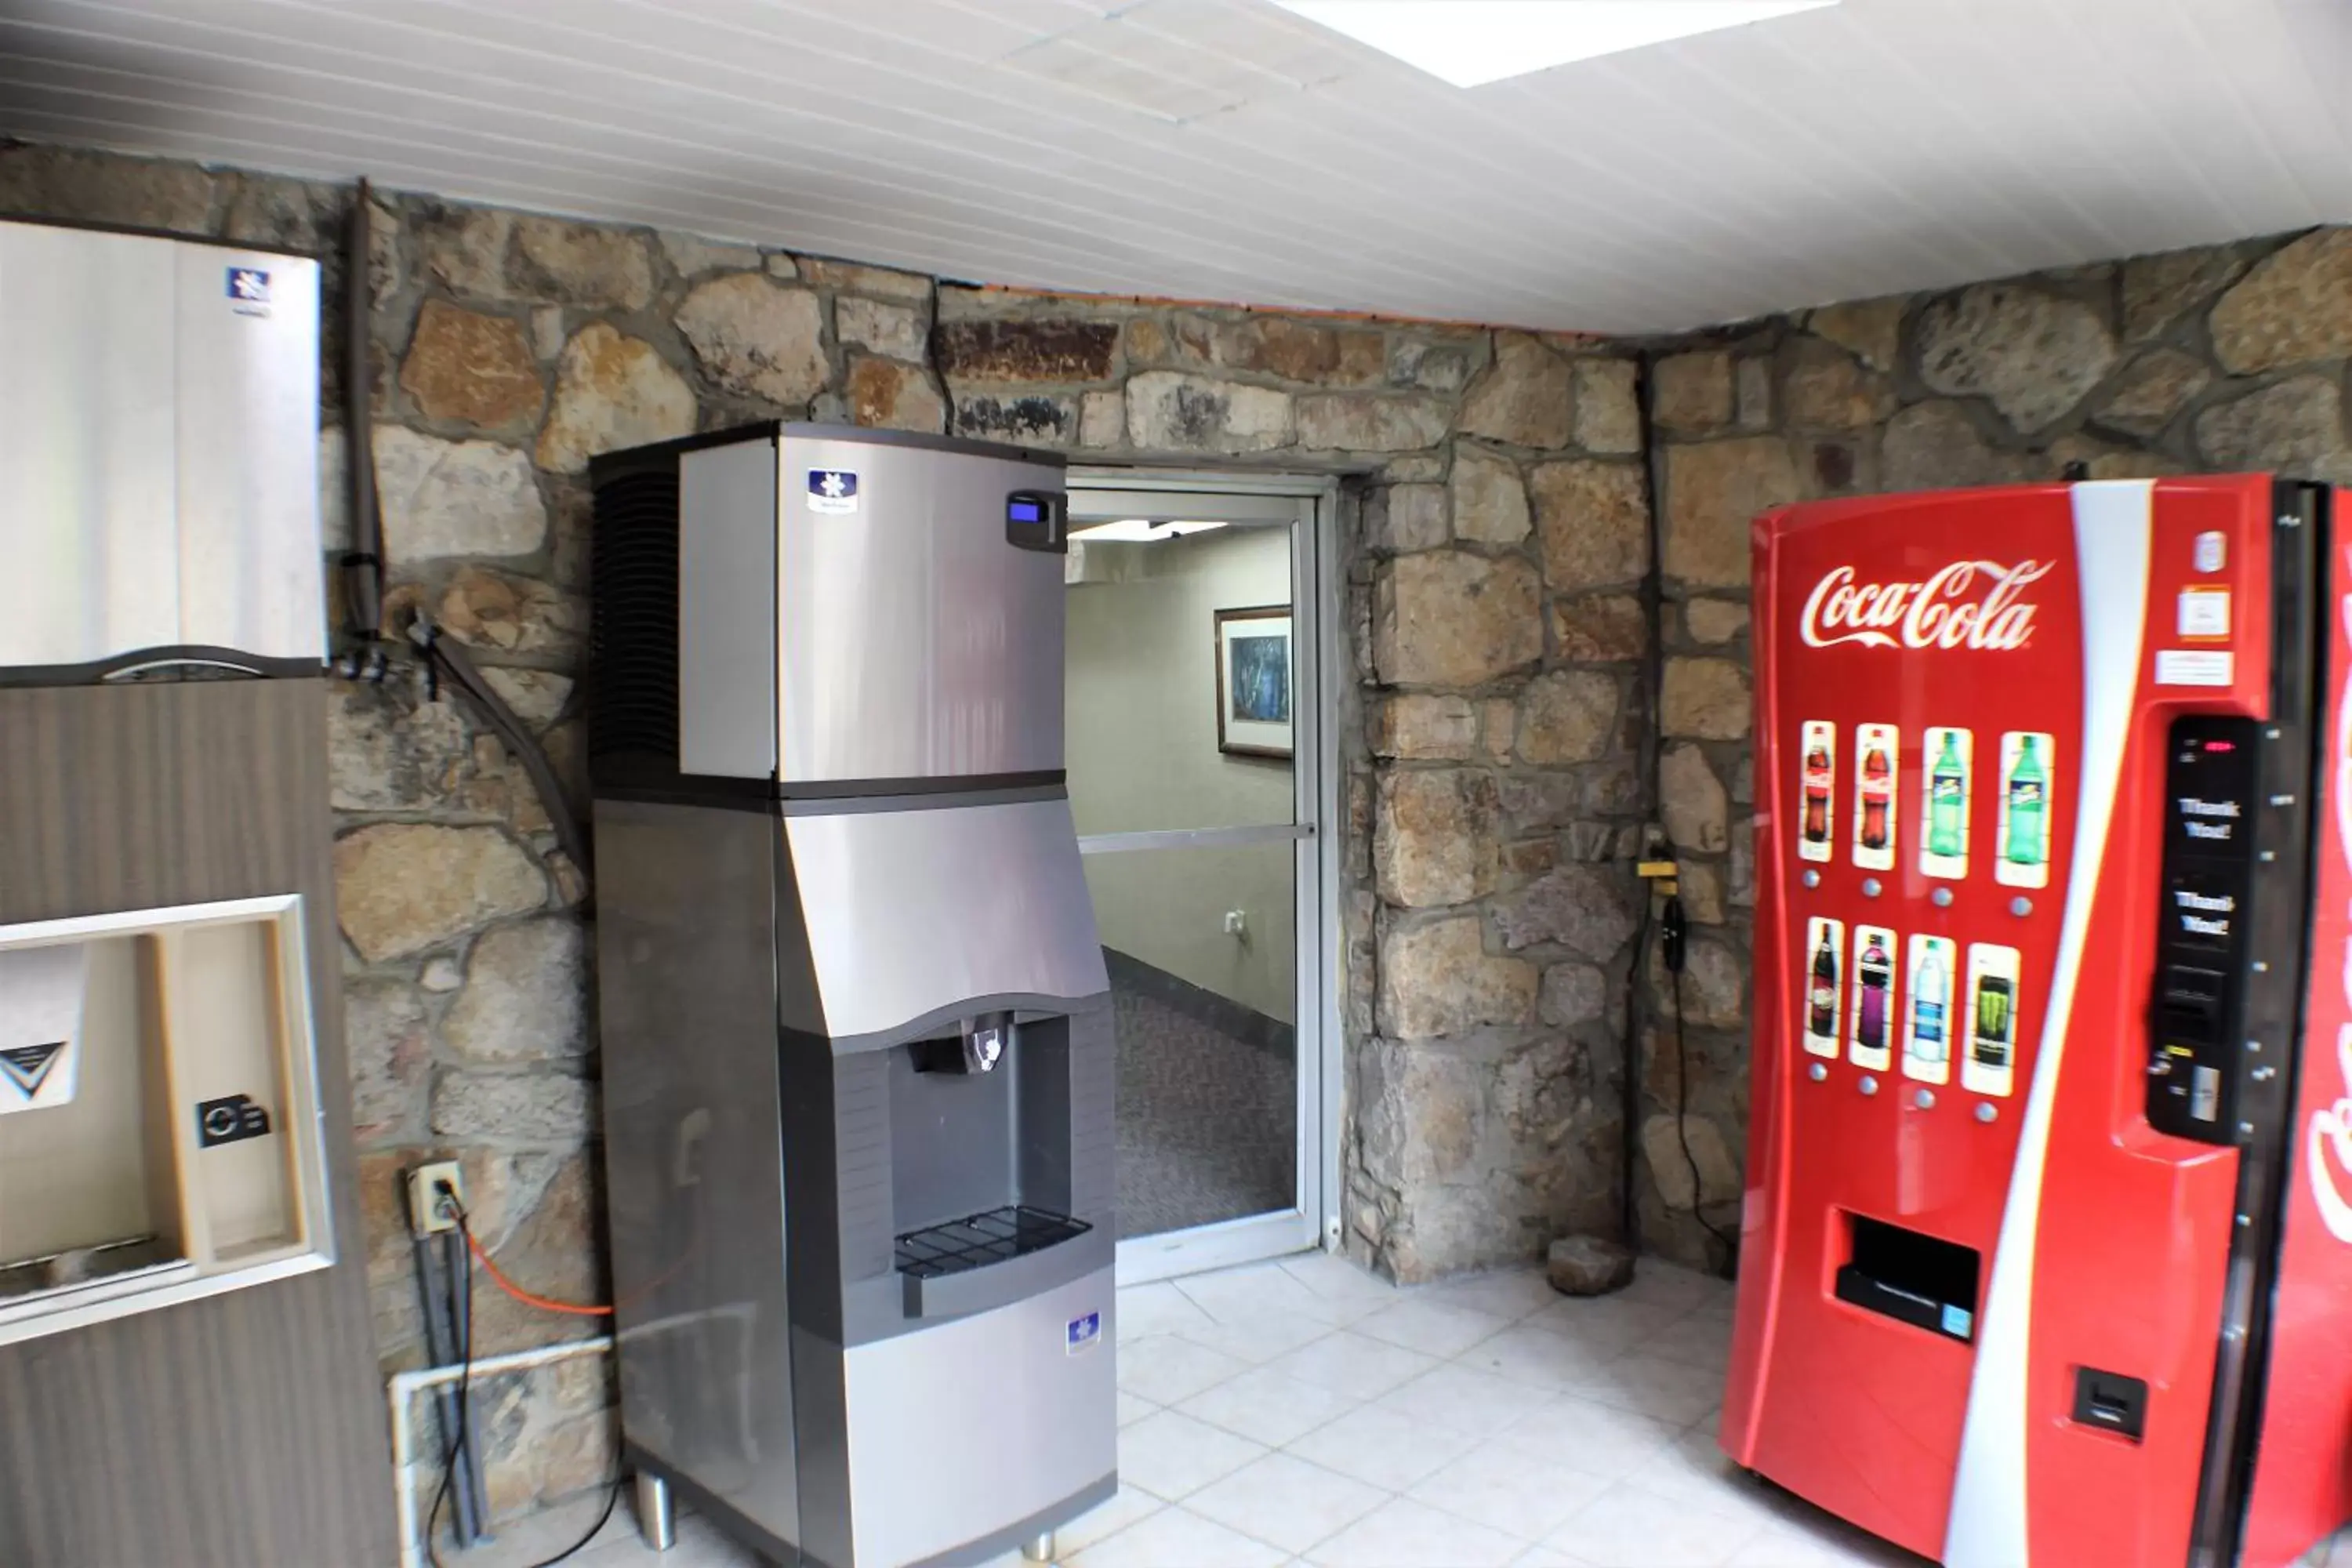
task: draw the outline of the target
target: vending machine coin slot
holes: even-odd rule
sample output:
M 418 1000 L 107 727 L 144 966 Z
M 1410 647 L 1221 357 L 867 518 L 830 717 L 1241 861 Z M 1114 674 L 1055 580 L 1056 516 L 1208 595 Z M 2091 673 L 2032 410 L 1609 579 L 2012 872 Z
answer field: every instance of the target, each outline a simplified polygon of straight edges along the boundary
M 2236 1140 L 2237 1047 L 2248 959 L 2247 914 L 2252 866 L 2251 826 L 2256 803 L 2257 733 L 2252 720 L 2200 715 L 2179 720 L 2173 726 L 2168 762 L 2159 925 L 2149 1015 L 2151 1032 L 2145 1115 L 2160 1131 L 2210 1142 L 2228 1143 Z
M 2076 1368 L 2074 1398 L 2070 1418 L 2076 1423 L 2112 1432 L 2137 1443 L 2143 1439 L 2148 1389 L 2145 1380 L 2090 1367 Z
M 2165 966 L 2161 973 L 2157 1016 L 2158 1030 L 2161 1036 L 2186 1042 L 2210 1043 L 2218 1040 L 2227 993 L 2227 977 L 2218 971 L 2177 963 Z

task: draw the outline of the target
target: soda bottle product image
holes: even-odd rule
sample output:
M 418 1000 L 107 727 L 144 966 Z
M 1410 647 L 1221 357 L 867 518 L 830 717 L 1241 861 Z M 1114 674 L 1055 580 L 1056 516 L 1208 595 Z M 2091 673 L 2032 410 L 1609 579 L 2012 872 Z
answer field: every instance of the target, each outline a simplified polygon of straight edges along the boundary
M 1889 827 L 1889 807 L 1892 794 L 1891 769 L 1885 749 L 1874 746 L 1865 752 L 1862 766 L 1864 805 L 1860 841 L 1864 848 L 1882 849 L 1887 847 Z
M 1810 843 L 1825 843 L 1829 837 L 1829 806 L 1832 778 L 1829 755 L 1825 747 L 1817 745 L 1806 753 L 1804 768 L 1803 803 L 1803 837 Z
M 1814 956 L 1810 1006 L 1810 1030 L 1816 1035 L 1834 1035 L 1837 996 L 1838 960 L 1825 932 Z
M 1903 1066 L 1905 1076 L 1937 1083 L 1948 1082 L 1950 1072 L 1950 1001 L 1956 956 L 1953 942 L 1942 937 L 1916 936 L 1911 939 L 1909 998 L 1907 1007 L 1907 1029 Z
M 1856 734 L 1857 757 L 1856 815 L 1853 862 L 1866 869 L 1893 869 L 1895 831 L 1895 776 L 1898 733 L 1894 726 L 1879 724 L 1859 725 Z
M 2045 733 L 2012 732 L 2003 736 L 2001 784 L 1999 804 L 2000 824 L 1995 879 L 2006 885 L 2038 888 L 2047 885 L 2049 868 L 2049 800 L 2053 739 Z
M 1800 740 L 1799 826 L 1797 851 L 1801 858 L 1825 863 L 1832 858 L 1833 800 L 1836 768 L 1836 727 L 1828 721 L 1810 721 L 1802 724 Z
M 1895 936 L 1884 928 L 1860 927 L 1855 931 L 1854 1020 L 1852 1039 L 1852 1059 L 1855 1065 L 1873 1070 L 1885 1070 L 1891 1062 L 1889 1041 L 1893 997 Z
M 2009 1066 L 2011 991 L 2011 984 L 2004 976 L 1986 975 L 1978 982 L 1976 1005 L 1973 1010 L 1972 1054 L 1979 1064 L 1996 1068 Z
M 2035 736 L 2023 736 L 2016 766 L 2012 769 L 2004 804 L 2009 818 L 2009 840 L 2006 858 L 2015 865 L 2037 864 L 2045 857 L 2045 779 L 2038 756 Z
M 1987 944 L 1971 944 L 1968 952 L 1968 1047 L 1961 1068 L 1962 1087 L 1972 1093 L 2005 1097 L 2012 1092 L 2019 1027 L 2017 1010 L 2021 955 L 2015 948 Z
M 1963 878 L 1967 871 L 1969 787 L 1971 736 L 1968 731 L 1947 728 L 1927 730 L 1923 752 L 1928 763 L 1924 792 L 1925 835 L 1919 860 L 1923 875 L 1950 879 Z
M 1841 922 L 1814 917 L 1808 924 L 1806 950 L 1810 955 L 1806 989 L 1803 1035 L 1806 1050 L 1834 1058 L 1839 1053 L 1839 983 L 1843 944 L 1843 929 Z
M 1945 1055 L 1947 1012 L 1948 978 L 1938 954 L 1930 947 L 1921 965 L 1915 986 L 1914 1033 L 1921 1055 L 1937 1060 Z

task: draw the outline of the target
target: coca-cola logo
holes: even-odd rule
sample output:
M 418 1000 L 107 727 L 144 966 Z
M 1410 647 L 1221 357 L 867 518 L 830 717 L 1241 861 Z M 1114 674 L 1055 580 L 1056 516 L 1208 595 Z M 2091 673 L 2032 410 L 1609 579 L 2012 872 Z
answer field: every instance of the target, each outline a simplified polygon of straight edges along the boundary
M 1853 566 L 1838 566 L 1817 582 L 1807 599 L 1801 626 L 1804 643 L 1818 648 L 1851 643 L 1886 647 L 2011 650 L 2026 646 L 2032 630 L 2036 605 L 2020 601 L 2023 590 L 2051 571 L 2053 562 L 2026 561 L 2012 564 L 1968 560 L 1951 562 L 1923 582 L 1857 583 Z

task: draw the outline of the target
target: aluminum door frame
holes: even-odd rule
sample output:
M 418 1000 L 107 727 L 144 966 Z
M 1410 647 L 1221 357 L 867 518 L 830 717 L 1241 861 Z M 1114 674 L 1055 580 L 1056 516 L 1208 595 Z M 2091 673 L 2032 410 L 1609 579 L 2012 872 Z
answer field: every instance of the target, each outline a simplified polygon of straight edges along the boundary
M 1080 838 L 1082 854 L 1293 842 L 1297 1092 L 1294 1206 L 1118 1243 L 1118 1282 L 1124 1287 L 1336 1246 L 1339 1234 L 1339 1144 L 1342 1086 L 1340 1039 L 1340 836 L 1328 828 L 1339 820 L 1338 689 L 1332 673 L 1346 668 L 1335 640 L 1342 620 L 1337 602 L 1340 487 L 1337 477 L 1073 467 L 1068 475 L 1072 524 L 1122 517 L 1212 515 L 1234 521 L 1291 526 L 1295 702 L 1293 820 L 1289 824 L 1097 835 Z

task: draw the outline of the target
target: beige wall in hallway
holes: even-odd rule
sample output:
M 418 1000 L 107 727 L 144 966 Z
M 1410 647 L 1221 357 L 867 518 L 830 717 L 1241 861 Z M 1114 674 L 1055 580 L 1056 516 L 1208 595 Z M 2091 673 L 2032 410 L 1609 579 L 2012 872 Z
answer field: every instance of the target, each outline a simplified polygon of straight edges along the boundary
M 1234 527 L 1146 544 L 1092 546 L 1090 564 L 1112 579 L 1075 584 L 1068 595 L 1066 746 L 1074 810 L 1081 833 L 1280 823 L 1293 819 L 1293 771 L 1285 761 L 1223 754 L 1217 747 L 1213 632 L 1216 610 L 1291 604 L 1290 536 L 1284 527 Z M 1088 857 L 1087 868 L 1104 944 L 1283 1022 L 1295 1022 L 1294 847 L 1283 843 L 1205 849 L 1178 849 Z M 1224 915 L 1234 909 L 1244 912 L 1245 939 L 1225 933 Z

